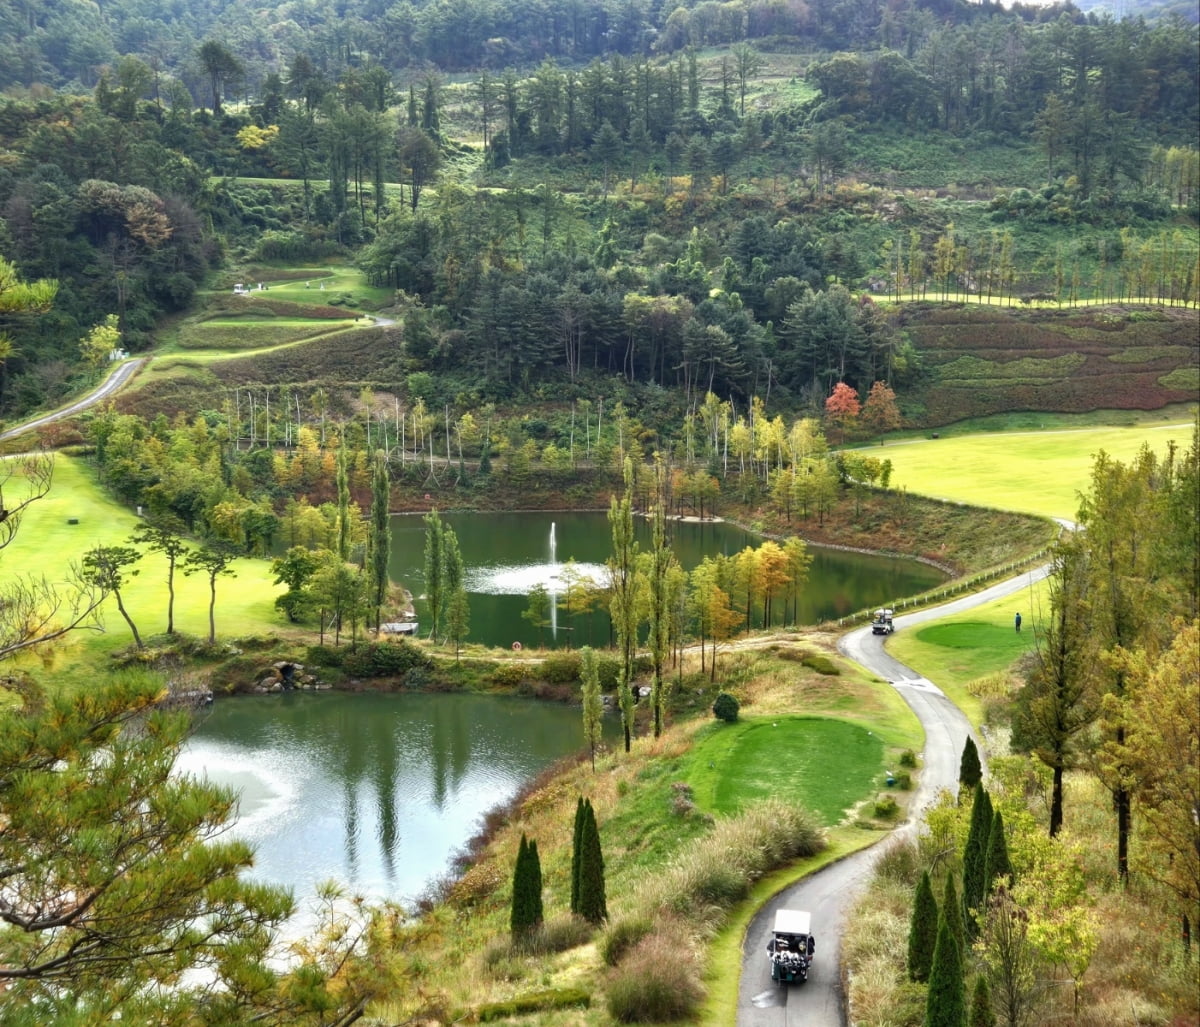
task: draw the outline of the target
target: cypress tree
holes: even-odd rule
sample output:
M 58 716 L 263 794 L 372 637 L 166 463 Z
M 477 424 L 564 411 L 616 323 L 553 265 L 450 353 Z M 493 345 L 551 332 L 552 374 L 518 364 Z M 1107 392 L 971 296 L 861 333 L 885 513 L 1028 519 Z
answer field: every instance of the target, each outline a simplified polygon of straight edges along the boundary
M 982 767 L 977 748 L 973 738 L 968 735 L 962 752 L 960 761 L 959 782 L 960 788 L 974 789 L 982 780 Z
M 993 815 L 991 829 L 988 836 L 985 860 L 985 899 L 1000 878 L 1013 875 L 1008 853 L 1002 813 L 998 810 Z
M 996 1027 L 996 1019 L 992 1007 L 989 989 L 985 977 L 979 975 L 976 979 L 967 1023 L 969 1027 Z
M 965 995 L 960 948 L 947 917 L 943 916 L 940 923 L 932 962 L 926 1006 L 925 1027 L 963 1027 L 965 1020 Z
M 570 909 L 573 914 L 579 914 L 580 870 L 582 842 L 582 833 L 584 818 L 584 800 L 581 795 L 577 801 L 574 824 L 571 875 L 571 896 Z
M 598 925 L 607 919 L 606 898 L 603 857 L 596 819 L 590 801 L 584 801 L 584 820 L 581 833 L 581 847 L 579 877 L 579 914 L 590 923 Z
M 511 935 L 515 941 L 528 932 L 532 924 L 530 912 L 529 865 L 529 849 L 526 836 L 522 834 L 514 869 L 510 923 Z
M 970 825 L 962 861 L 962 896 L 964 919 L 969 936 L 974 937 L 975 929 L 974 918 L 971 912 L 982 908 L 985 894 L 985 865 L 988 838 L 991 828 L 993 814 L 989 797 L 981 783 L 976 783 Z
M 544 919 L 543 898 L 543 881 L 539 855 L 536 840 L 530 840 L 528 848 L 528 861 L 530 865 L 528 872 L 529 905 L 531 912 L 531 928 L 535 928 L 541 925 Z
M 962 914 L 962 910 L 955 885 L 953 875 L 947 875 L 941 910 L 942 917 L 951 929 L 953 936 L 957 942 L 961 951 L 965 943 L 965 938 Z
M 909 976 L 912 981 L 924 982 L 928 980 L 937 936 L 939 913 L 928 871 L 924 871 L 916 889 L 909 931 L 907 966 Z

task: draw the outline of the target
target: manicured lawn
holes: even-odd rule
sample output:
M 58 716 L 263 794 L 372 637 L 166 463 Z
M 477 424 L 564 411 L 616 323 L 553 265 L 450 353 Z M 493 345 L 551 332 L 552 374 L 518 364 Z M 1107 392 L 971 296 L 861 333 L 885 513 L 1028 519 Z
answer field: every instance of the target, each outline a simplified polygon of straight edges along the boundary
M 873 447 L 872 455 L 891 459 L 894 468 L 890 487 L 933 497 L 996 508 L 1073 519 L 1078 509 L 1078 494 L 1087 489 L 1094 455 L 1102 450 L 1122 462 L 1131 459 L 1145 442 L 1164 455 L 1170 440 L 1186 446 L 1191 434 L 1191 424 L 1183 423 L 1163 427 L 1099 428 L 1054 432 L 965 436 Z
M 763 719 L 741 719 L 734 725 L 718 724 L 711 727 L 690 752 L 687 776 L 701 808 L 714 813 L 733 813 L 756 799 L 774 797 L 804 805 L 830 827 L 843 819 L 847 811 L 882 783 L 879 779 L 883 769 L 883 740 L 865 728 L 842 720 L 799 716 L 782 716 Z
M 216 318 L 187 326 L 180 330 L 177 344 L 180 348 L 190 350 L 202 349 L 229 352 L 270 348 L 351 327 L 356 323 L 350 318 L 343 321 L 319 320 L 305 320 L 294 318 Z
M 109 498 L 98 485 L 93 469 L 85 460 L 57 453 L 51 493 L 28 508 L 14 542 L 0 554 L 0 579 L 30 573 L 54 582 L 66 582 L 72 565 L 94 546 L 123 544 L 140 521 L 135 513 Z M 268 561 L 246 559 L 235 562 L 236 578 L 217 578 L 216 628 L 219 638 L 279 631 L 284 625 L 272 604 L 281 587 L 272 584 Z M 104 633 L 74 632 L 56 647 L 52 657 L 56 681 L 81 683 L 93 675 L 107 654 L 131 643 L 130 632 L 111 597 L 103 609 Z M 138 573 L 122 591 L 125 605 L 144 637 L 166 631 L 166 561 L 151 553 L 134 566 Z M 176 575 L 175 623 L 178 631 L 207 637 L 209 591 L 207 577 Z
M 1006 669 L 1036 644 L 1036 628 L 1047 613 L 1045 582 L 1040 582 L 1013 595 L 980 607 L 914 628 L 898 631 L 887 640 L 887 649 L 891 655 L 936 683 L 973 723 L 979 723 L 982 716 L 981 703 L 966 689 L 969 683 L 981 677 Z M 1015 632 L 1014 616 L 1019 610 L 1023 616 L 1022 632 Z

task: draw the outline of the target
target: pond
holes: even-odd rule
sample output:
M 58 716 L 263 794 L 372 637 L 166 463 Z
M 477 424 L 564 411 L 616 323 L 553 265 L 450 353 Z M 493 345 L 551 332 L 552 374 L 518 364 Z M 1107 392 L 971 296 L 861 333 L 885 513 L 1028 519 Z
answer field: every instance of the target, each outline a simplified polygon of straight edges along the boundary
M 506 647 L 519 640 L 523 646 L 608 645 L 609 621 L 603 612 L 574 617 L 561 608 L 565 564 L 573 558 L 576 571 L 602 584 L 605 580 L 604 562 L 611 553 L 611 532 L 605 513 L 448 513 L 440 516 L 456 533 L 465 565 L 470 604 L 469 641 Z M 842 551 L 812 546 L 809 578 L 799 602 L 799 624 L 814 624 L 924 591 L 944 580 L 942 572 L 916 560 Z M 669 522 L 673 549 L 685 569 L 693 569 L 705 556 L 730 555 L 763 542 L 759 536 L 727 523 Z M 391 574 L 420 598 L 424 585 L 424 520 L 420 515 L 393 516 Z M 559 598 L 545 616 L 553 625 L 540 632 L 521 616 L 528 607 L 528 590 L 539 581 Z M 640 517 L 635 523 L 642 551 L 650 545 L 650 524 Z M 428 630 L 425 604 L 418 599 L 416 606 L 423 630 Z
M 232 834 L 256 846 L 255 879 L 293 887 L 302 903 L 314 894 L 317 883 L 334 878 L 352 893 L 375 899 L 410 900 L 449 868 L 451 858 L 476 831 L 485 812 L 513 797 L 522 783 L 564 755 L 578 751 L 584 742 L 579 708 L 527 699 L 460 694 L 303 693 L 221 699 L 199 718 L 195 730 L 177 761 L 176 769 L 229 787 L 240 793 L 239 816 Z M 606 723 L 615 738 L 618 724 Z

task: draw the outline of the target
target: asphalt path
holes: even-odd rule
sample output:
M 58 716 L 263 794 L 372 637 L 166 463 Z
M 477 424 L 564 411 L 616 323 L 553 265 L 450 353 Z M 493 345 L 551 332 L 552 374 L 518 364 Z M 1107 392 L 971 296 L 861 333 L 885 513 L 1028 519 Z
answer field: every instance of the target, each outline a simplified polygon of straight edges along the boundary
M 0 442 L 27 432 L 72 416 L 98 403 L 114 394 L 129 381 L 132 377 L 146 362 L 146 357 L 126 361 L 117 366 L 103 383 L 86 396 L 64 408 L 24 423 L 0 433 Z
M 777 894 L 763 906 L 748 927 L 743 944 L 737 1015 L 737 1027 L 842 1027 L 847 1023 L 840 971 L 840 943 L 846 916 L 858 890 L 867 882 L 876 861 L 888 845 L 914 838 L 924 811 L 944 788 L 956 788 L 961 751 L 972 728 L 966 717 L 935 684 L 891 657 L 885 649 L 883 636 L 874 636 L 868 624 L 843 636 L 837 645 L 842 653 L 893 685 L 919 719 L 925 734 L 924 760 L 908 819 L 880 843 L 830 865 Z M 807 982 L 782 988 L 771 980 L 767 949 L 776 910 L 784 908 L 810 911 L 816 949 Z M 897 632 L 1018 593 L 1048 575 L 1048 565 L 945 604 L 894 618 Z

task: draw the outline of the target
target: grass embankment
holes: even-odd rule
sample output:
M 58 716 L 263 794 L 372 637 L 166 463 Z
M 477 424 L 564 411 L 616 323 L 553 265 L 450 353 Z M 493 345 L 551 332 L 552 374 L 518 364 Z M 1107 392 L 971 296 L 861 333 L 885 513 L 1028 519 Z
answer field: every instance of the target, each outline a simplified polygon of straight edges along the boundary
M 49 494 L 26 509 L 18 535 L 4 552 L 0 572 L 5 577 L 32 574 L 52 582 L 66 582 L 72 568 L 91 547 L 123 545 L 140 522 L 136 514 L 105 495 L 87 461 L 60 453 L 55 456 L 54 480 Z M 234 578 L 217 578 L 216 626 L 220 636 L 278 632 L 283 625 L 272 601 L 281 588 L 273 584 L 266 560 L 236 560 Z M 43 654 L 42 664 L 60 684 L 81 686 L 92 680 L 110 654 L 131 644 L 131 634 L 110 598 L 103 607 L 104 632 L 75 632 L 58 643 L 50 653 Z M 132 568 L 137 572 L 122 590 L 123 601 L 144 637 L 166 630 L 166 560 L 149 553 Z M 207 637 L 209 589 L 206 575 L 186 577 L 176 572 L 175 623 L 178 631 Z
M 1171 439 L 1183 446 L 1191 435 L 1191 423 L 1183 422 L 1157 426 L 1145 424 L 1127 428 L 1096 427 L 1046 432 L 1014 432 L 916 441 L 876 448 L 875 455 L 885 454 L 893 462 L 893 487 L 948 500 L 1053 517 L 1075 518 L 1079 495 L 1087 487 L 1094 456 L 1102 449 L 1117 460 L 1128 461 L 1145 443 L 1164 454 Z

